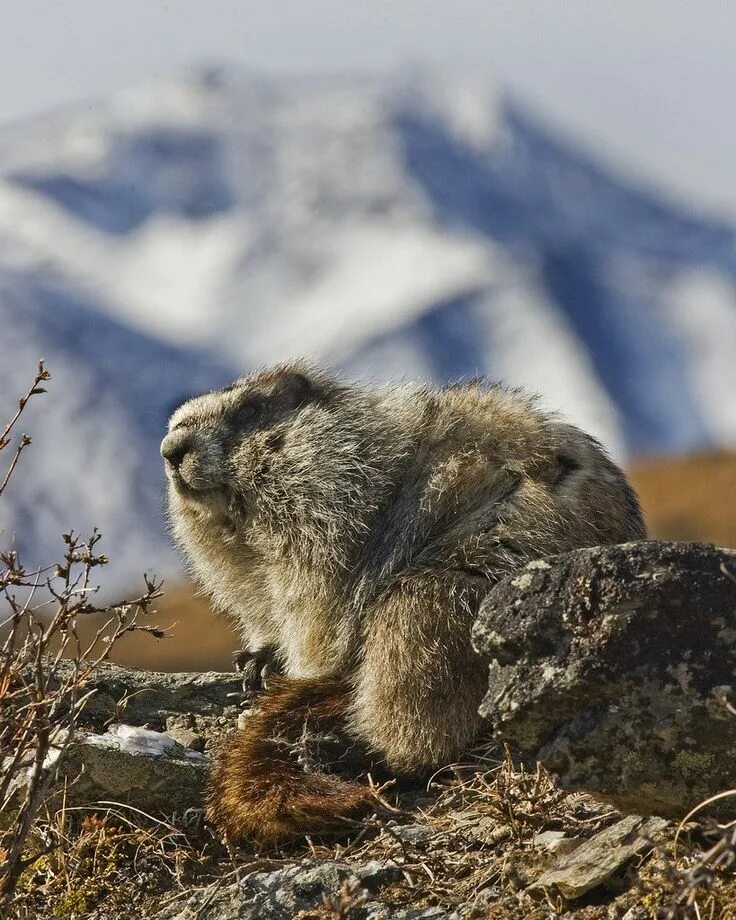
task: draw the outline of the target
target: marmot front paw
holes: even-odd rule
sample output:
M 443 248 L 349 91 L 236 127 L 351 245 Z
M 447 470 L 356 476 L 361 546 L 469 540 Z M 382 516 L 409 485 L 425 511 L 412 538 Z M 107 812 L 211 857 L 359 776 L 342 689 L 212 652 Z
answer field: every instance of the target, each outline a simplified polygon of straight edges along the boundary
M 275 649 L 271 645 L 255 651 L 241 649 L 233 652 L 232 659 L 235 670 L 243 675 L 243 691 L 245 695 L 251 696 L 267 688 L 268 680 L 273 673 L 279 673 L 280 668 L 275 656 Z

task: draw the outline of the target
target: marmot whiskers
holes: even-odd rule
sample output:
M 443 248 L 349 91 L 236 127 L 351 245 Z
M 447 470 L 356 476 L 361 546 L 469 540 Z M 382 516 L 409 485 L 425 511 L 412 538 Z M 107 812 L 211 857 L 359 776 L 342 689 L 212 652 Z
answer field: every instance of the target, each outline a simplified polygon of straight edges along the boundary
M 277 738 L 310 718 L 317 725 L 338 719 L 361 748 L 396 774 L 424 774 L 460 756 L 475 739 L 480 722 L 477 712 L 486 685 L 487 665 L 470 647 L 471 625 L 481 599 L 500 576 L 530 560 L 580 547 L 641 539 L 645 532 L 639 505 L 623 474 L 594 439 L 542 410 L 522 391 L 477 382 L 440 388 L 404 385 L 373 389 L 294 363 L 237 380 L 225 389 L 191 399 L 174 413 L 162 447 L 169 483 L 169 506 L 174 535 L 188 557 L 194 576 L 219 609 L 237 620 L 250 653 L 275 656 L 285 675 L 271 680 L 246 724 L 229 743 L 215 767 L 208 796 L 208 816 L 233 839 L 247 836 L 265 840 L 326 828 L 371 806 L 371 789 L 333 775 L 304 773 Z

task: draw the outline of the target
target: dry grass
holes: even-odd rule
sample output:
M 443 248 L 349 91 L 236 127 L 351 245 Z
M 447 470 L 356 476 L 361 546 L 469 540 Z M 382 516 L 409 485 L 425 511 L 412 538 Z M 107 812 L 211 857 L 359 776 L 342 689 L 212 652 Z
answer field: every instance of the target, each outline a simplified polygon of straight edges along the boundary
M 48 914 L 60 918 L 108 916 L 123 920 L 148 916 L 160 906 L 162 895 L 168 892 L 181 892 L 209 871 L 212 860 L 209 850 L 222 850 L 208 834 L 189 827 L 186 834 L 181 828 L 122 807 L 101 812 L 89 809 L 65 810 L 37 822 L 27 850 L 31 856 L 38 855 L 20 877 L 12 914 L 18 920 L 31 920 Z
M 560 831 L 575 844 L 588 839 L 623 816 L 618 812 L 584 794 L 563 792 L 540 764 L 528 771 L 509 752 L 492 746 L 477 749 L 467 763 L 450 766 L 434 777 L 425 790 L 397 793 L 392 803 L 398 810 L 395 815 L 378 814 L 354 824 L 352 832 L 336 839 L 321 838 L 263 851 L 247 848 L 233 852 L 234 865 L 250 869 L 265 857 L 273 869 L 298 864 L 305 858 L 338 860 L 361 865 L 373 860 L 401 868 L 403 879 L 380 892 L 379 899 L 393 908 L 415 909 L 436 906 L 449 911 L 464 908 L 469 918 L 534 919 L 564 917 L 579 920 L 620 917 L 633 906 L 651 920 L 736 919 L 735 826 L 720 827 L 691 822 L 677 840 L 674 824 L 651 852 L 583 899 L 569 903 L 556 892 L 530 893 L 528 889 L 557 857 L 535 841 L 544 831 Z M 347 887 L 337 897 L 329 898 L 315 910 L 301 914 L 301 920 L 340 920 L 356 916 L 365 900 L 363 892 Z
M 223 887 L 252 872 L 273 871 L 311 860 L 338 860 L 359 866 L 373 860 L 398 867 L 402 877 L 376 895 L 392 909 L 438 906 L 449 912 L 460 907 L 470 910 L 468 917 L 536 920 L 559 917 L 586 920 L 620 917 L 635 904 L 651 920 L 692 920 L 708 917 L 735 920 L 736 876 L 734 872 L 734 830 L 691 824 L 675 845 L 675 826 L 651 855 L 581 901 L 567 903 L 555 892 L 530 894 L 527 890 L 556 857 L 534 841 L 542 831 L 563 831 L 568 838 L 583 841 L 621 818 L 617 812 L 582 794 L 565 795 L 541 766 L 528 771 L 507 752 L 491 747 L 479 749 L 467 763 L 455 765 L 436 775 L 426 789 L 405 791 L 392 797 L 393 813 L 384 812 L 351 824 L 344 834 L 295 841 L 281 847 L 228 849 L 197 820 L 174 825 L 128 809 L 62 811 L 36 822 L 27 852 L 43 854 L 22 873 L 12 920 L 27 920 L 42 915 L 71 920 L 134 920 L 151 916 L 165 904 L 181 904 L 193 897 L 202 906 Z M 367 898 L 364 890 L 347 885 L 310 911 L 302 911 L 299 920 L 346 920 L 357 917 Z
M 689 825 L 684 842 L 678 834 L 658 850 L 655 857 L 643 872 L 639 881 L 642 903 L 646 905 L 652 917 L 662 920 L 736 920 L 736 822 L 721 826 L 711 821 Z
M 400 796 L 397 803 L 407 810 L 404 817 L 390 820 L 376 816 L 364 823 L 361 833 L 348 845 L 312 847 L 315 856 L 364 862 L 375 859 L 401 866 L 404 880 L 384 894 L 392 903 L 409 908 L 436 906 L 451 909 L 477 904 L 478 916 L 550 916 L 549 907 L 525 894 L 524 889 L 540 875 L 552 857 L 534 844 L 535 837 L 544 830 L 559 830 L 583 840 L 617 819 L 619 814 L 583 795 L 565 795 L 540 764 L 531 772 L 512 760 L 511 753 L 493 747 L 477 750 L 468 763 L 451 766 L 433 778 L 425 793 Z M 424 833 L 410 829 L 416 822 Z

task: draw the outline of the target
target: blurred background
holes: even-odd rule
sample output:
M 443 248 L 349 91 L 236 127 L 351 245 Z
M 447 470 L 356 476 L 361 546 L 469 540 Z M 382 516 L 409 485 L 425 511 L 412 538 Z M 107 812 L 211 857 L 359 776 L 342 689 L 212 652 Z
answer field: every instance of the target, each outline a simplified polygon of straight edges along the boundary
M 159 669 L 225 667 L 238 640 L 193 594 L 166 534 L 158 446 L 170 409 L 188 396 L 263 364 L 304 354 L 359 378 L 447 380 L 482 374 L 536 390 L 544 403 L 597 435 L 629 470 L 643 500 L 653 535 L 736 545 L 736 124 L 729 107 L 736 80 L 736 5 L 685 0 L 449 3 L 422 0 L 262 3 L 131 0 L 124 4 L 27 1 L 0 12 L 0 420 L 9 416 L 42 356 L 53 374 L 49 395 L 34 403 L 25 426 L 34 439 L 0 508 L 3 546 L 14 539 L 28 566 L 58 558 L 62 530 L 100 527 L 111 563 L 104 574 L 107 587 L 136 592 L 144 569 L 166 576 L 168 590 L 156 622 L 173 626 L 174 638 L 158 643 L 124 639 L 117 657 Z

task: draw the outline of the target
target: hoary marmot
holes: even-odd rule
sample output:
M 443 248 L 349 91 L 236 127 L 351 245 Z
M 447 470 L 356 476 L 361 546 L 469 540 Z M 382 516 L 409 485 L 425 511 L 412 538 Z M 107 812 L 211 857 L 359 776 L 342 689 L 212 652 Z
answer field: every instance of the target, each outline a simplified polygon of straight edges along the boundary
M 195 397 L 175 411 L 161 449 L 165 461 L 172 528 L 196 579 L 218 608 L 237 620 L 249 652 L 260 662 L 272 656 L 284 674 L 271 680 L 244 727 L 227 745 L 214 770 L 208 795 L 208 816 L 232 839 L 251 837 L 264 841 L 329 827 L 368 808 L 374 801 L 370 787 L 326 773 L 305 773 L 278 738 L 310 721 L 317 728 L 337 719 L 359 747 L 397 775 L 424 774 L 459 757 L 476 739 L 488 665 L 471 649 L 471 624 L 483 597 L 499 577 L 533 559 L 581 547 L 640 539 L 646 535 L 639 504 L 624 475 L 592 437 L 537 407 L 535 400 L 521 391 L 479 381 L 442 387 L 400 385 L 375 388 L 341 380 L 299 362 L 242 378 L 222 390 Z

